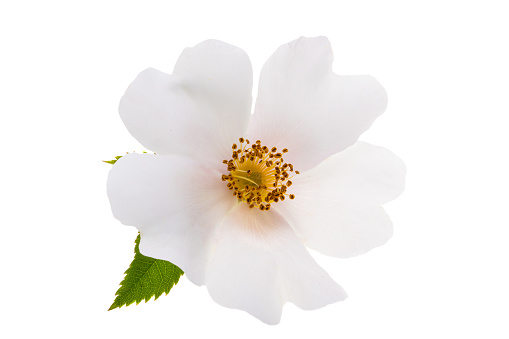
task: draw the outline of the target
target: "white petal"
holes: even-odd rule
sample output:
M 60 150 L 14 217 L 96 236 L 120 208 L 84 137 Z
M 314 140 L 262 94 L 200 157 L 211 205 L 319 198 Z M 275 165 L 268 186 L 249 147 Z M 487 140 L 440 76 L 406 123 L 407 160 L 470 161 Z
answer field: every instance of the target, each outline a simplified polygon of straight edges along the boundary
M 285 161 L 292 163 L 300 172 L 312 168 L 327 157 L 344 149 L 353 144 L 358 138 L 386 108 L 387 99 L 385 90 L 373 77 L 364 75 L 340 76 L 332 72 L 333 55 L 329 41 L 324 37 L 316 38 L 301 38 L 282 46 L 271 56 L 262 69 L 254 116 L 248 134 L 249 138 L 262 140 L 269 147 L 273 145 L 279 148 L 289 148 L 289 153 L 285 155 Z
M 220 224 L 227 212 L 237 203 L 220 178 L 220 174 L 210 170 L 189 159 L 178 156 L 139 154 L 128 154 L 117 161 L 113 167 L 108 178 L 108 194 L 114 216 L 124 224 L 136 226 L 141 232 L 140 252 L 148 256 L 169 261 L 182 268 L 190 280 L 199 285 L 203 283 L 211 236 L 216 225 Z
M 314 197 L 358 204 L 379 206 L 399 196 L 404 191 L 406 170 L 403 162 L 389 150 L 363 142 L 357 143 L 343 151 L 330 157 L 311 170 L 294 177 L 292 182 L 291 191 L 298 196 Z
M 355 204 L 299 195 L 290 202 L 279 203 L 274 208 L 284 216 L 306 246 L 326 255 L 338 257 L 349 257 L 359 255 L 385 243 L 392 235 L 392 223 L 382 207 Z
M 147 148 L 160 154 L 185 154 L 209 159 L 222 160 L 230 151 L 231 144 L 241 136 L 245 135 L 250 115 L 252 82 L 252 69 L 248 56 L 240 49 L 219 41 L 208 40 L 192 48 L 185 49 L 176 64 L 173 75 L 168 75 L 154 69 L 147 69 L 139 75 L 127 90 L 120 103 L 119 109 L 121 117 L 131 134 Z
M 404 190 L 405 167 L 402 161 L 387 149 L 362 142 L 358 143 L 327 159 L 311 170 L 293 177 L 289 193 L 295 194 L 295 200 L 274 204 L 273 208 L 280 212 L 288 221 L 307 246 L 324 254 L 339 257 L 348 257 L 364 253 L 385 243 L 392 236 L 392 225 L 389 218 L 382 208 L 378 206 L 397 197 Z
M 315 309 L 346 298 L 346 294 L 340 286 L 336 284 L 324 270 L 320 268 L 305 249 L 293 231 L 280 215 L 272 211 L 266 212 L 248 209 L 247 204 L 242 203 L 231 212 L 226 220 L 217 230 L 215 237 L 215 250 L 207 271 L 207 286 L 212 297 L 218 303 L 227 307 L 244 310 L 268 324 L 275 324 L 279 322 L 283 303 L 289 301 L 304 309 Z
M 124 224 L 134 226 L 153 224 L 167 217 L 170 213 L 172 207 L 179 203 L 178 194 L 175 185 L 179 183 L 179 176 L 185 173 L 186 168 L 192 169 L 194 164 L 192 160 L 179 156 L 171 156 L 130 153 L 119 159 L 110 171 L 107 183 L 107 191 L 113 213 L 116 218 Z
M 189 153 L 193 151 L 192 135 L 193 127 L 201 131 L 202 128 L 199 123 L 199 115 L 190 97 L 184 90 L 176 78 L 155 69 L 149 68 L 139 74 L 126 91 L 119 104 L 120 115 L 129 132 L 142 144 L 148 149 L 161 154 Z

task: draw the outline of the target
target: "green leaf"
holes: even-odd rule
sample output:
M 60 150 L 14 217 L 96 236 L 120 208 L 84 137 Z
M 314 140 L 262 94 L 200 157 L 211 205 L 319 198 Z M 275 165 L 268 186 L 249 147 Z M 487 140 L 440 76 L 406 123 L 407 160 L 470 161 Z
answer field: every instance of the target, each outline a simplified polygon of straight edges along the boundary
M 112 165 L 116 163 L 116 161 L 122 157 L 123 156 L 116 156 L 115 159 L 107 161 L 102 160 L 104 161 L 103 162 L 110 164 L 112 164 Z M 143 151 L 143 153 L 148 153 L 145 151 Z M 126 152 L 127 154 L 130 152 Z M 157 153 L 152 153 L 155 154 Z
M 138 234 L 135 243 L 135 256 L 130 266 L 125 272 L 124 280 L 120 283 L 121 287 L 117 290 L 115 299 L 109 310 L 122 307 L 124 305 L 128 306 L 133 303 L 139 304 L 143 299 L 146 302 L 155 296 L 155 300 L 164 293 L 168 294 L 173 286 L 177 284 L 180 278 L 184 273 L 179 267 L 167 261 L 156 259 L 142 255 L 139 251 L 140 235 Z
M 116 161 L 122 157 L 123 156 L 116 156 L 115 159 L 108 161 L 102 161 L 106 163 L 112 164 L 112 165 L 116 163 Z

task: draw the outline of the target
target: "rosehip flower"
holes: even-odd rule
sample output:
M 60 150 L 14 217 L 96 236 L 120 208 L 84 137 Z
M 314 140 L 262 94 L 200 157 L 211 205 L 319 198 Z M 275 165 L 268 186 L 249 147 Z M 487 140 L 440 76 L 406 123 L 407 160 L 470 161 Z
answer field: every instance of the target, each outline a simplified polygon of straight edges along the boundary
M 348 257 L 363 253 L 386 242 L 392 234 L 391 221 L 380 205 L 397 197 L 403 191 L 405 170 L 403 163 L 388 150 L 356 140 L 386 108 L 386 92 L 372 76 L 342 76 L 332 73 L 333 54 L 327 37 L 298 39 L 282 46 L 268 59 L 261 72 L 257 102 L 251 116 L 252 70 L 248 56 L 242 49 L 211 39 L 183 51 L 171 76 L 151 68 L 141 72 L 122 97 L 119 108 L 121 118 L 129 131 L 142 145 L 157 154 L 127 154 L 117 161 L 109 174 L 107 188 L 113 214 L 122 224 L 135 226 L 141 234 L 140 251 L 146 256 L 169 261 L 181 268 L 195 285 L 206 285 L 212 298 L 223 306 L 243 310 L 269 324 L 278 324 L 284 302 L 290 302 L 303 309 L 316 309 L 347 298 L 346 292 L 311 258 L 305 246 L 329 256 Z

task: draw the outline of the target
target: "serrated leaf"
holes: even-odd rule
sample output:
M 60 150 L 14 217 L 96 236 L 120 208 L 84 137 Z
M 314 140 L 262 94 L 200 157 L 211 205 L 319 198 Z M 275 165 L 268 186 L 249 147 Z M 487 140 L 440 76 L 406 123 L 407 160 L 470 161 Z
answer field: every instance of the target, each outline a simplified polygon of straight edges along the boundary
M 102 160 L 104 161 L 103 162 L 110 164 L 112 164 L 112 165 L 116 163 L 116 161 L 122 157 L 123 156 L 115 156 L 115 159 L 107 161 Z M 143 151 L 143 153 L 148 153 L 145 151 Z M 157 153 L 152 153 L 155 154 Z M 128 155 L 128 152 L 127 153 Z
M 168 294 L 173 286 L 177 284 L 180 278 L 184 273 L 179 267 L 167 261 L 153 258 L 142 255 L 139 251 L 140 235 L 138 234 L 135 243 L 135 255 L 134 259 L 125 273 L 124 280 L 120 283 L 121 287 L 115 292 L 116 297 L 109 309 L 110 310 L 124 306 L 128 306 L 133 303 L 139 304 L 144 299 L 146 303 L 153 295 L 155 300 L 164 293 Z
M 116 161 L 122 157 L 123 156 L 116 156 L 115 159 L 107 161 L 102 161 L 106 163 L 112 164 L 112 165 L 116 163 Z

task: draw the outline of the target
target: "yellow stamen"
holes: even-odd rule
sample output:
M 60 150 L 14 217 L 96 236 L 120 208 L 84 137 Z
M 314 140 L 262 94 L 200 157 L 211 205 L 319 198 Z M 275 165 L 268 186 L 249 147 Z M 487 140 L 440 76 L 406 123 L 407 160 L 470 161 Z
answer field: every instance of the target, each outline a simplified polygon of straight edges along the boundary
M 272 147 L 262 146 L 260 139 L 249 146 L 249 140 L 243 138 L 239 138 L 240 146 L 236 144 L 232 144 L 232 159 L 223 161 L 227 166 L 229 174 L 221 176 L 221 180 L 227 182 L 227 186 L 237 198 L 241 202 L 246 202 L 250 208 L 258 208 L 259 210 L 266 211 L 270 210 L 271 203 L 276 203 L 284 200 L 286 195 L 291 199 L 295 198 L 295 194 L 287 194 L 287 189 L 293 184 L 290 180 L 294 175 L 290 176 L 287 171 L 293 172 L 293 165 L 285 163 L 283 158 L 283 154 L 287 153 L 288 149 L 283 149 L 282 153 L 276 153 L 278 148 Z M 296 170 L 294 174 L 300 174 Z

